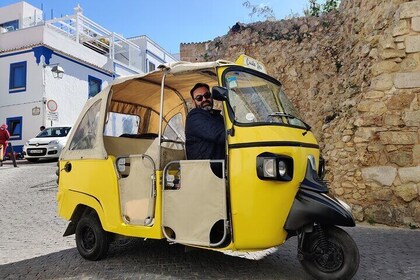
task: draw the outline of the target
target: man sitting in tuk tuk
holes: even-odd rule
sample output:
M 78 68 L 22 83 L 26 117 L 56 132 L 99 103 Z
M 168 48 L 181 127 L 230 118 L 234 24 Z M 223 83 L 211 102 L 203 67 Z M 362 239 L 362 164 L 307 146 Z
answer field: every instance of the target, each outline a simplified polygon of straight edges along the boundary
M 197 83 L 190 91 L 191 96 L 196 107 L 188 113 L 186 120 L 186 149 L 187 159 L 225 159 L 225 138 L 226 140 L 224 120 L 220 110 L 213 109 L 213 100 L 211 96 L 209 85 L 204 83 Z

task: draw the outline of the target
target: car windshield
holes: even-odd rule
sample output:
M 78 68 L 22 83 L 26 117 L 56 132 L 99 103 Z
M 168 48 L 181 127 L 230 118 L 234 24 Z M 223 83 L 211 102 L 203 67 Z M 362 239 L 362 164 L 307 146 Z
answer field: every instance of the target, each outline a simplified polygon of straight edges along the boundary
M 236 70 L 227 72 L 224 77 L 226 85 L 228 89 L 228 94 L 229 102 L 234 112 L 235 121 L 239 123 L 279 123 L 297 126 L 307 129 L 309 128 L 301 119 L 297 111 L 282 90 L 280 84 L 275 83 L 251 73 Z
M 36 137 L 36 138 L 53 137 L 65 137 L 67 136 L 69 132 L 71 127 L 49 127 L 51 128 L 47 128 L 40 132 Z

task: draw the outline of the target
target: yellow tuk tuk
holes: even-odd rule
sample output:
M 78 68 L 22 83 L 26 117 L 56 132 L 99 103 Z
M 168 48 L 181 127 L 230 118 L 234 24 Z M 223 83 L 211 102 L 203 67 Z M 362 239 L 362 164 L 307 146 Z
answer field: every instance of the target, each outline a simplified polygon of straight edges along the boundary
M 317 143 L 309 127 L 301 118 L 282 90 L 281 83 L 265 73 L 264 65 L 243 54 L 236 63 L 222 60 L 198 63 L 180 62 L 162 66 L 150 73 L 118 79 L 96 96 L 88 100 L 76 123 L 60 156 L 59 165 L 58 214 L 70 222 L 63 236 L 75 234 L 78 251 L 85 259 L 98 260 L 106 255 L 110 243 L 115 235 L 144 238 L 161 239 L 190 246 L 213 250 L 254 251 L 281 245 L 291 236 L 298 236 L 298 257 L 304 268 L 317 279 L 348 279 L 356 273 L 359 263 L 358 249 L 352 238 L 338 226 L 355 226 L 349 206 L 330 194 L 323 178 L 324 166 Z M 213 98 L 223 113 L 226 132 L 226 154 L 224 160 L 191 160 L 185 157 L 185 119 L 192 106 L 190 90 L 197 82 L 206 83 L 211 87 Z M 214 166 L 221 170 L 220 174 L 214 171 Z

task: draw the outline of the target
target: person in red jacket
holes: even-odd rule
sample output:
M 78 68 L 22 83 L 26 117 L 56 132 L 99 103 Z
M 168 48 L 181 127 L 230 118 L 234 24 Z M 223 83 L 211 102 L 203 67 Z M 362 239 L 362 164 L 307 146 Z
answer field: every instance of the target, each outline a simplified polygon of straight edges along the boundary
M 3 147 L 3 157 L 6 153 L 6 149 L 8 144 L 8 140 L 10 137 L 9 131 L 7 130 L 7 126 L 8 125 L 4 124 L 0 126 L 0 145 L 4 146 Z

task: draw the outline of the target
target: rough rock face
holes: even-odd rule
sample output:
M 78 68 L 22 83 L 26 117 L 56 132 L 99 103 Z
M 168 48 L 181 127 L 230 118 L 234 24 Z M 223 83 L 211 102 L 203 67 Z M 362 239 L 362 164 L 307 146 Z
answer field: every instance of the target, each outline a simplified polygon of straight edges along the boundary
M 286 92 L 307 121 L 313 128 L 327 163 L 327 178 L 331 183 L 331 191 L 352 205 L 356 219 L 393 225 L 411 225 L 420 226 L 420 140 L 420 1 L 388 0 L 367 1 L 357 0 L 343 0 L 338 11 L 319 17 L 305 17 L 273 22 L 259 22 L 245 25 L 239 23 L 224 36 L 202 43 L 181 44 L 181 60 L 200 61 L 223 59 L 234 61 L 242 52 L 265 63 L 268 73 L 282 82 Z

